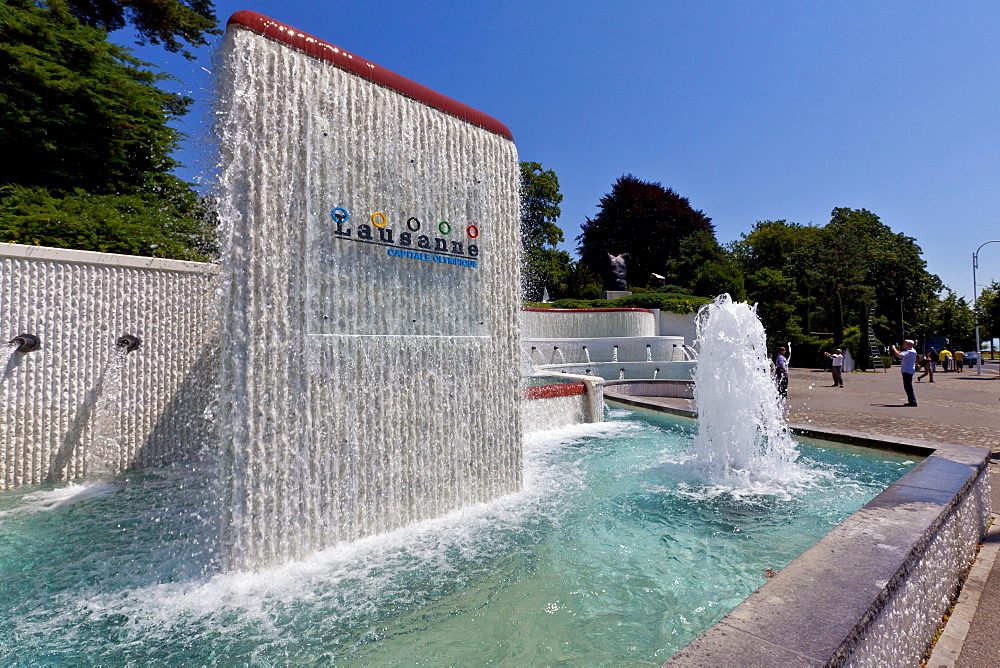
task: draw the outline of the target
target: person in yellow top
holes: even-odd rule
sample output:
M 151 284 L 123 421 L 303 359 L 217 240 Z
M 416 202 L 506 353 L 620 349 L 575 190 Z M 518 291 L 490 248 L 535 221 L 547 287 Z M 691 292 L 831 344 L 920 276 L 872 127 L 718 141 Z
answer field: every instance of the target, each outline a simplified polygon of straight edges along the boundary
M 963 351 L 959 350 L 954 352 L 953 356 L 956 372 L 963 372 L 964 360 L 965 355 Z
M 952 354 L 947 348 L 943 348 L 939 353 L 939 360 L 945 373 L 949 371 L 950 362 L 952 359 Z

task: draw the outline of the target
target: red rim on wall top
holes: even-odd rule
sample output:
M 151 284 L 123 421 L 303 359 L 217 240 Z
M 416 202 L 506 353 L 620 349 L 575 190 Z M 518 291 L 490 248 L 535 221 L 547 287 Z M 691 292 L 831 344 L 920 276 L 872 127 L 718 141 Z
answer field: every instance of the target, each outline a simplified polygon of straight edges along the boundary
M 240 26 L 289 45 L 380 85 L 394 90 L 404 95 L 513 141 L 512 134 L 505 124 L 477 110 L 351 53 L 307 33 L 253 11 L 242 10 L 232 14 L 226 26 Z
M 573 382 L 575 383 L 554 384 L 550 385 L 538 386 L 524 388 L 523 393 L 523 399 L 532 400 L 581 395 L 586 394 L 586 384 L 582 382 Z

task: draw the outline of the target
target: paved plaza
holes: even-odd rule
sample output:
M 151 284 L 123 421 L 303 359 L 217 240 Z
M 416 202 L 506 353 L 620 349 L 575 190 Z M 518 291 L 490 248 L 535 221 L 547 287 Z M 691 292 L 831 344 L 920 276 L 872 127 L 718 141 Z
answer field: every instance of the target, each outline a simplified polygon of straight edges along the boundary
M 884 373 L 870 372 L 844 374 L 844 388 L 833 387 L 830 372 L 792 368 L 789 386 L 789 422 L 817 425 L 887 435 L 984 447 L 990 447 L 993 452 L 1000 453 L 1000 383 L 995 362 L 984 366 L 983 375 L 977 375 L 975 369 L 935 374 L 933 384 L 926 379 L 913 384 L 919 407 L 903 406 L 906 401 L 898 366 Z

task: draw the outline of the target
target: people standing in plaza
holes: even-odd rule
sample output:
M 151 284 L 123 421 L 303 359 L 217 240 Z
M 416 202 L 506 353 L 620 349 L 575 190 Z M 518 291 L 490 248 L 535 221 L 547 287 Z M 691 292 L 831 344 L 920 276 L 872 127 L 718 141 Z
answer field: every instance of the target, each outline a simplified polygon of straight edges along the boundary
M 843 365 L 843 355 L 842 350 L 838 348 L 834 353 L 824 352 L 824 355 L 831 359 L 833 382 L 833 387 L 844 387 L 842 375 Z
M 907 396 L 907 401 L 906 406 L 917 407 L 917 402 L 913 388 L 913 377 L 915 373 L 915 365 L 917 354 L 914 348 L 914 341 L 908 339 L 904 341 L 902 351 L 898 350 L 895 345 L 891 345 L 891 351 L 893 355 L 900 359 L 901 373 L 904 390 Z
M 953 357 L 955 369 L 958 372 L 963 372 L 964 360 L 965 355 L 963 351 L 959 350 L 954 352 Z
M 777 355 L 775 359 L 775 379 L 780 397 L 787 397 L 788 375 L 788 361 L 786 355 L 787 351 L 785 347 L 779 347 Z
M 929 376 L 929 382 L 934 383 L 934 372 L 933 351 L 929 350 L 925 352 L 922 358 L 923 364 L 923 372 L 917 378 L 918 383 L 924 377 Z

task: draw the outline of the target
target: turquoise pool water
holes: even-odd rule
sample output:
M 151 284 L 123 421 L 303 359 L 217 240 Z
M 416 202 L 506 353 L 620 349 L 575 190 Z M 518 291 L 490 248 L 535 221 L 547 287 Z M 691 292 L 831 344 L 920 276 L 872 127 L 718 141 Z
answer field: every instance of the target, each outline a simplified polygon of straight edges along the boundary
M 525 439 L 525 491 L 388 534 L 329 549 L 306 560 L 261 573 L 219 573 L 214 570 L 210 493 L 177 470 L 0 493 L 0 664 L 115 665 L 135 664 L 372 665 L 658 665 L 765 582 L 765 569 L 780 569 L 916 463 L 911 459 L 885 452 L 810 443 L 799 444 L 808 473 L 793 484 L 750 493 L 700 482 L 687 461 L 692 426 L 679 420 L 615 410 L 610 422 L 548 432 Z

